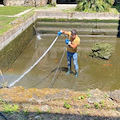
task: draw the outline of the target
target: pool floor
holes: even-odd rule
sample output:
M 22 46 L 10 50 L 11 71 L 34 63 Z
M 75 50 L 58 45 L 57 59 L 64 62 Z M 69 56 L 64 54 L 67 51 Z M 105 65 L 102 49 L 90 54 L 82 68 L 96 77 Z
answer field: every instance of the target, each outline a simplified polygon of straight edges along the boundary
M 115 37 L 108 36 L 106 37 L 98 35 L 94 36 L 86 36 L 78 35 L 81 39 L 81 43 L 78 47 L 78 58 L 79 70 L 79 74 L 78 78 L 75 78 L 74 72 L 75 73 L 74 67 L 72 62 L 72 73 L 68 75 L 66 75 L 67 69 L 67 65 L 66 52 L 56 76 L 52 85 L 52 88 L 57 88 L 62 89 L 64 88 L 82 91 L 85 91 L 89 89 L 95 89 L 97 88 L 101 90 L 108 91 L 112 91 L 120 88 L 120 67 L 119 69 L 120 63 L 120 52 L 119 48 L 120 44 L 119 38 Z M 22 86 L 26 88 L 38 88 L 40 89 L 45 88 L 49 88 L 50 85 L 52 81 L 56 70 L 61 59 L 63 53 L 65 49 L 65 38 L 62 34 L 50 50 L 40 62 L 28 73 L 20 80 L 13 86 Z M 5 80 L 8 81 L 8 86 L 16 80 L 25 72 L 40 58 L 50 45 L 52 43 L 56 36 L 56 34 L 43 34 L 45 35 L 41 35 L 41 40 L 38 40 L 36 36 L 32 39 L 29 45 L 14 63 L 6 72 L 4 75 Z M 92 47 L 96 42 L 109 43 L 113 46 L 113 51 L 112 55 L 109 60 L 106 60 L 98 58 L 93 58 L 89 56 Z M 2 79 L 0 82 L 2 83 Z

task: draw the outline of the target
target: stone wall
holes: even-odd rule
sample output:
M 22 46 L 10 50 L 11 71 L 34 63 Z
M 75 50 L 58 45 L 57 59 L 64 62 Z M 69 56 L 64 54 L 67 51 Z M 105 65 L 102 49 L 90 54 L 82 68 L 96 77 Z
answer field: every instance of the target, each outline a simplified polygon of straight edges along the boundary
M 5 6 L 30 6 L 35 7 L 33 6 L 37 7 L 42 6 L 46 6 L 47 2 L 47 0 L 5 0 L 3 1 Z
M 17 58 L 23 51 L 30 42 L 30 41 L 34 35 L 33 22 L 35 25 L 35 22 L 37 18 L 37 13 L 34 14 L 34 15 L 23 21 L 19 24 L 13 27 L 14 28 L 8 31 L 3 35 L 0 35 L 0 68 L 3 73 L 9 68 L 9 67 Z

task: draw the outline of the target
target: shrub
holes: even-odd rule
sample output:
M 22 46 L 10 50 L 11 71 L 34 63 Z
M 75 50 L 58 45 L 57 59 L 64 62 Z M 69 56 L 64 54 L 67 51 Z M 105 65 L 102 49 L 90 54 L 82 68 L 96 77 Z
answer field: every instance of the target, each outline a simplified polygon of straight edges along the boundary
M 92 12 L 102 12 L 107 11 L 105 12 L 109 11 L 109 8 L 114 4 L 114 0 L 77 0 L 77 5 L 76 9 L 77 11 Z

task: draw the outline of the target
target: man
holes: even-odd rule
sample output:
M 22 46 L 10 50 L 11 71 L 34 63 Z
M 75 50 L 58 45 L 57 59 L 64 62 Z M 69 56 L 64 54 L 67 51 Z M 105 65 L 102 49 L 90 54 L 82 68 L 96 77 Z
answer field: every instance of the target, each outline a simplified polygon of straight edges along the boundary
M 78 70 L 77 55 L 77 46 L 78 46 L 80 42 L 80 38 L 76 35 L 77 33 L 78 32 L 74 29 L 71 31 L 64 31 L 62 30 L 58 32 L 58 36 L 60 36 L 62 33 L 68 35 L 69 39 L 70 40 L 66 39 L 65 42 L 67 45 L 68 43 L 67 50 L 67 58 L 68 68 L 68 72 L 65 74 L 68 75 L 71 71 L 71 58 L 73 58 L 73 62 L 75 69 L 75 78 L 79 77 L 78 76 Z

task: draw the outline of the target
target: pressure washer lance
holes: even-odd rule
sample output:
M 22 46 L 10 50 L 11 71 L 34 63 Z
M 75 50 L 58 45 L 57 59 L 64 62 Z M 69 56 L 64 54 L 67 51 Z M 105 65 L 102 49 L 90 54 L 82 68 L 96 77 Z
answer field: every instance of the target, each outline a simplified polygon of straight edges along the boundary
M 53 78 L 51 83 L 49 87 L 50 89 L 52 86 L 57 73 L 63 59 L 66 51 L 67 45 L 68 44 L 66 44 L 63 54 L 58 66 Z M 66 39 L 66 35 L 64 34 L 65 35 L 65 39 Z

